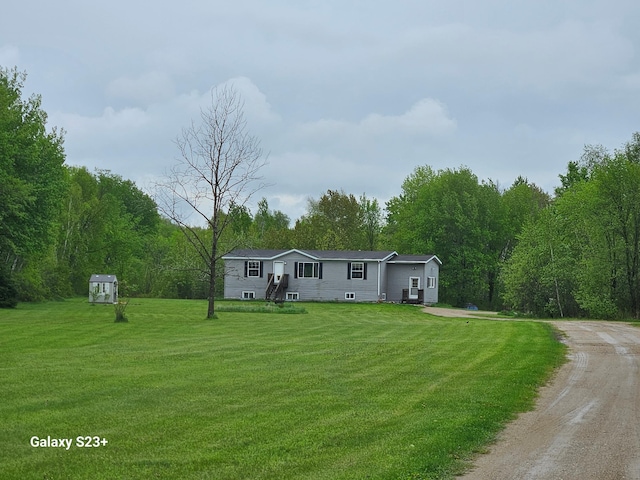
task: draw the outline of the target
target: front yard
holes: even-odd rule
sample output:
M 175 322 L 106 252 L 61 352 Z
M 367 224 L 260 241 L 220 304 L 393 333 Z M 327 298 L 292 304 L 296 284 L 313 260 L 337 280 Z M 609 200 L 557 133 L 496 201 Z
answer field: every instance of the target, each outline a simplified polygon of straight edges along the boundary
M 0 469 L 2 478 L 39 479 L 77 478 L 268 479 L 450 478 L 471 454 L 483 448 L 515 413 L 531 407 L 537 389 L 563 359 L 564 349 L 546 323 L 434 318 L 419 308 L 405 305 L 303 304 L 308 313 L 284 315 L 249 312 L 220 312 L 218 320 L 204 320 L 206 305 L 202 301 L 133 299 L 126 310 L 129 323 L 114 323 L 113 306 L 89 306 L 85 299 L 43 304 L 22 304 L 15 310 L 0 310 L 0 390 L 3 396 L 0 405 Z M 72 439 L 71 447 L 32 446 L 32 438 Z M 78 445 L 77 437 L 95 437 L 108 443 L 88 447 Z

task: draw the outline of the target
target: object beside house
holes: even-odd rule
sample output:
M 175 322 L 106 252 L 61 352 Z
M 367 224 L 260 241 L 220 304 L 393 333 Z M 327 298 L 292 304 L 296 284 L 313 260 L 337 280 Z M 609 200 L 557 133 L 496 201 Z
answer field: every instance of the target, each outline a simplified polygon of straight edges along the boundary
M 118 303 L 118 283 L 116 275 L 100 274 L 92 274 L 89 283 L 89 302 L 94 303 L 111 304 Z

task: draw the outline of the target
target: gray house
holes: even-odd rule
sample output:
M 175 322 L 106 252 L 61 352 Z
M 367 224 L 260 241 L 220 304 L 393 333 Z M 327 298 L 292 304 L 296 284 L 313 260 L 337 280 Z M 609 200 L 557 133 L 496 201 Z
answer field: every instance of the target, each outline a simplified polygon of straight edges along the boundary
M 434 255 L 400 255 L 393 251 L 349 251 L 287 250 L 261 250 L 244 249 L 233 251 L 222 257 L 225 263 L 224 297 L 228 299 L 247 299 L 262 298 L 276 300 L 377 302 L 382 301 L 431 304 L 438 302 L 439 268 L 442 262 Z
M 118 303 L 118 282 L 115 275 L 93 274 L 89 281 L 89 303 Z

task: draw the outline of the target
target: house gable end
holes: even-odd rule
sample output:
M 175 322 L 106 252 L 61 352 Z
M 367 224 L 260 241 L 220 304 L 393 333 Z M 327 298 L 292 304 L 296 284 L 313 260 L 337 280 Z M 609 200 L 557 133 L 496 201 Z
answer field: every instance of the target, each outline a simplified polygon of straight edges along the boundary
M 243 250 L 234 250 L 221 257 L 224 260 L 266 260 L 264 261 L 275 260 L 293 254 L 299 254 L 315 260 L 318 258 L 302 250 L 295 249 L 285 250 L 261 250 L 245 249 Z

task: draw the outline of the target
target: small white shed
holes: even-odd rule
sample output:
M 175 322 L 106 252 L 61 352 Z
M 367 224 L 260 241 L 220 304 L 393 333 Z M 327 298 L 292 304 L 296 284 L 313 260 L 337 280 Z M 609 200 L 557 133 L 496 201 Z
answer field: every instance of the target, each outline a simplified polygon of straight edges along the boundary
M 118 283 L 116 275 L 97 274 L 93 274 L 89 281 L 89 303 L 103 303 L 110 304 L 118 302 Z

